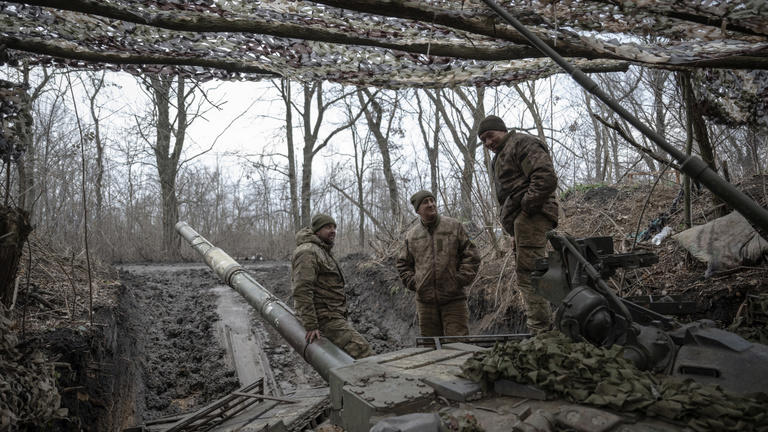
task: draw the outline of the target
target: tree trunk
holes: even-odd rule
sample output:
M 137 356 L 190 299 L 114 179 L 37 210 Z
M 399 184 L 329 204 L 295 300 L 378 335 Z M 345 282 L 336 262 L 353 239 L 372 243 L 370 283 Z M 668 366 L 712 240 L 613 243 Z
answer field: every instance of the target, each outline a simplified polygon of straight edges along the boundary
M 431 98 L 437 109 L 445 121 L 446 126 L 455 144 L 462 155 L 462 160 L 460 190 L 460 219 L 467 221 L 471 220 L 473 216 L 472 201 L 472 192 L 477 148 L 479 144 L 477 133 L 480 121 L 485 117 L 484 100 L 484 88 L 477 88 L 476 100 L 472 101 L 461 89 L 457 88 L 452 91 L 460 98 L 464 105 L 472 114 L 472 121 L 466 128 L 461 131 L 458 125 L 452 123 L 444 103 L 441 91 L 436 92 L 436 95 L 427 94 Z
M 690 73 L 681 73 L 681 82 L 686 110 L 688 117 L 687 121 L 692 129 L 694 139 L 698 142 L 701 157 L 713 171 L 717 172 L 717 167 L 715 163 L 715 153 L 710 141 L 708 132 L 701 108 L 697 103 L 694 91 L 693 81 Z M 724 202 L 714 194 L 712 197 L 712 206 L 717 209 L 714 213 L 715 218 L 725 215 L 726 207 L 720 205 Z
M 424 115 L 424 107 L 419 96 L 419 91 L 416 89 L 415 94 L 417 102 L 418 118 L 418 124 L 423 140 L 423 144 L 427 155 L 430 171 L 430 190 L 434 196 L 438 196 L 438 168 L 437 164 L 439 152 L 440 134 L 440 116 L 435 112 L 434 119 L 434 127 L 431 140 L 425 126 L 428 122 Z M 430 146 L 430 140 L 432 144 Z
M 534 123 L 537 129 L 537 134 L 542 143 L 547 143 L 542 120 L 535 100 L 535 85 L 528 81 L 527 85 L 530 93 L 530 98 L 526 96 L 526 95 L 520 88 L 518 84 L 514 83 L 513 86 L 516 91 L 521 98 L 528 109 L 534 121 Z
M 595 137 L 594 157 L 595 169 L 595 180 L 598 182 L 604 182 L 605 180 L 609 165 L 609 155 L 608 146 L 602 137 L 600 124 L 595 117 L 595 114 L 591 105 L 591 97 L 589 93 L 583 90 L 583 94 L 585 99 L 585 104 L 591 120 Z
M 331 139 L 337 134 L 351 127 L 360 117 L 362 111 L 345 123 L 332 131 L 318 145 L 318 139 L 321 127 L 324 122 L 324 116 L 328 108 L 335 102 L 348 96 L 344 94 L 335 100 L 329 101 L 324 100 L 323 86 L 321 82 L 311 84 L 307 83 L 303 85 L 304 107 L 301 113 L 303 122 L 304 132 L 303 161 L 301 183 L 301 216 L 302 226 L 309 226 L 311 219 L 311 195 L 312 163 L 316 154 L 328 145 Z M 311 106 L 313 96 L 317 107 L 317 113 L 313 122 Z
M 292 98 L 290 80 L 286 79 L 281 79 L 281 93 L 285 104 L 286 114 L 286 135 L 288 166 L 288 171 L 290 195 L 290 203 L 291 219 L 294 231 L 298 231 L 301 227 L 301 219 L 299 210 L 297 184 L 296 160 L 293 135 L 292 106 Z
M 20 113 L 20 118 L 19 127 L 15 128 L 24 149 L 24 154 L 17 162 L 18 186 L 18 192 L 17 201 L 18 207 L 27 212 L 29 220 L 32 220 L 35 195 L 35 184 L 34 180 L 35 170 L 35 154 L 33 130 L 32 105 L 35 99 L 39 94 L 43 85 L 47 83 L 48 79 L 46 74 L 41 84 L 30 95 L 25 92 L 21 93 L 23 107 Z M 29 86 L 29 67 L 25 64 L 22 71 L 24 85 Z
M 301 182 L 301 222 L 302 226 L 309 226 L 311 222 L 311 189 L 312 169 L 313 157 L 314 159 L 313 146 L 314 142 L 310 141 L 309 137 L 305 136 L 305 143 L 303 149 L 302 171 Z
M 430 168 L 430 189 L 433 195 L 437 196 L 438 180 L 437 169 L 438 165 L 439 145 L 439 133 L 438 133 L 440 126 L 440 117 L 436 115 L 435 118 L 435 132 L 433 136 L 433 142 L 431 148 L 427 145 L 427 151 Z
M 32 229 L 29 219 L 28 213 L 22 209 L 4 206 L 0 208 L 0 298 L 5 306 L 10 306 L 13 300 L 15 281 L 19 263 L 22 254 L 24 243 Z
M 317 136 L 312 133 L 311 122 L 311 109 L 312 97 L 316 91 L 320 100 L 322 100 L 322 84 L 311 84 L 303 83 L 304 109 L 302 113 L 304 132 L 304 140 L 302 166 L 301 187 L 301 222 L 302 226 L 309 226 L 311 222 L 311 190 L 312 166 L 314 155 L 314 148 Z
M 156 140 L 154 149 L 161 189 L 163 238 L 163 251 L 166 258 L 172 260 L 180 259 L 180 238 L 175 231 L 175 225 L 178 221 L 178 199 L 176 193 L 176 181 L 179 165 L 179 160 L 183 146 L 185 132 L 187 124 L 184 78 L 179 76 L 177 87 L 177 128 L 175 133 L 176 137 L 172 151 L 170 146 L 173 126 L 170 119 L 170 97 L 173 78 L 164 76 L 151 76 L 150 80 L 157 111 L 156 134 Z
M 90 108 L 90 112 L 94 127 L 94 142 L 96 146 L 96 169 L 94 187 L 96 202 L 96 219 L 100 221 L 102 217 L 103 199 L 104 150 L 104 144 L 100 132 L 100 120 L 97 112 L 96 103 L 96 98 L 104 83 L 104 72 L 102 72 L 100 77 L 91 79 L 94 87 L 93 95 L 89 95 Z
M 399 221 L 401 215 L 399 193 L 396 180 L 394 175 L 389 147 L 389 134 L 391 130 L 392 119 L 394 118 L 397 107 L 397 100 L 395 100 L 390 118 L 385 130 L 383 129 L 382 125 L 384 118 L 383 108 L 379 102 L 375 100 L 375 96 L 367 89 L 362 89 L 362 93 L 366 95 L 367 101 L 362 98 L 361 92 L 358 92 L 358 97 L 363 108 L 366 119 L 370 129 L 373 134 L 382 158 L 382 168 L 386 181 L 389 194 L 389 205 L 391 214 L 395 221 Z

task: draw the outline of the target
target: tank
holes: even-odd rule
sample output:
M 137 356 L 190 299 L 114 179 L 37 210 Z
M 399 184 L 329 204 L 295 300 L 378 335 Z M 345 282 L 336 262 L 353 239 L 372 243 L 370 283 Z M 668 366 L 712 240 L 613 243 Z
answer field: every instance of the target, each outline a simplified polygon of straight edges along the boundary
M 325 418 L 327 430 L 391 432 L 452 430 L 471 431 L 545 431 L 566 430 L 589 431 L 660 431 L 691 430 L 681 423 L 632 413 L 628 414 L 568 401 L 543 388 L 505 378 L 473 380 L 460 376 L 468 361 L 482 356 L 506 346 L 503 342 L 537 339 L 527 334 L 429 338 L 418 338 L 416 346 L 355 361 L 326 339 L 307 345 L 304 340 L 305 331 L 290 307 L 275 297 L 224 251 L 214 246 L 183 221 L 175 228 L 226 284 L 238 291 L 327 382 L 328 387 L 303 396 L 305 404 L 292 405 L 279 404 L 279 397 L 266 400 L 207 430 L 270 431 L 307 430 Z M 768 382 L 768 348 L 702 323 L 680 326 L 673 319 L 615 296 L 603 286 L 603 278 L 616 268 L 649 265 L 655 261 L 649 253 L 613 254 L 610 238 L 575 240 L 553 234 L 550 239 L 556 251 L 538 264 L 535 279 L 539 290 L 561 305 L 557 317 L 558 328 L 571 339 L 602 347 L 623 345 L 625 360 L 647 370 L 690 378 L 702 383 L 716 383 L 744 393 L 763 388 Z
M 181 221 L 176 228 L 226 283 L 237 291 L 328 381 L 328 430 L 391 432 L 439 431 L 554 431 L 565 430 L 607 432 L 654 431 L 767 430 L 768 346 L 752 343 L 705 320 L 682 325 L 661 311 L 618 297 L 605 281 L 618 268 L 633 268 L 651 265 L 659 259 L 649 252 L 614 254 L 612 238 L 575 239 L 555 232 L 547 234 L 554 251 L 537 263 L 532 282 L 538 293 L 557 306 L 555 324 L 560 333 L 552 332 L 541 335 L 489 335 L 462 337 L 418 338 L 416 346 L 354 361 L 326 340 L 306 346 L 304 330 L 289 307 L 276 299 L 232 259 Z M 556 62 L 583 87 L 619 114 L 679 163 L 681 171 L 701 183 L 743 215 L 762 236 L 768 238 L 768 211 L 723 179 L 698 157 L 684 154 L 606 95 L 590 78 L 569 63 L 492 0 L 482 0 L 534 46 Z M 288 416 L 261 414 L 245 423 L 223 424 L 215 430 L 257 431 L 305 430 L 308 425 Z

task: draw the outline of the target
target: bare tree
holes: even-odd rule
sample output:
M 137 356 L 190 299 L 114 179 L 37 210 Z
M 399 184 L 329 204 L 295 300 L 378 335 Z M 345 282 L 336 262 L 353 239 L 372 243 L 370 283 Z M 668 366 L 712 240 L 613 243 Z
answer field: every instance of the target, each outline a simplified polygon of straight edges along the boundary
M 28 212 L 31 221 L 34 216 L 34 207 L 36 196 L 35 174 L 36 164 L 36 138 L 34 135 L 34 128 L 30 128 L 22 137 L 24 143 L 25 153 L 17 162 L 18 178 L 18 189 L 19 189 L 17 202 L 18 206 Z M 46 67 L 39 68 L 42 74 L 39 82 L 34 86 L 29 94 L 29 109 L 24 115 L 31 115 L 32 107 L 46 88 L 51 79 L 54 75 L 50 73 Z M 22 83 L 28 87 L 32 87 L 30 80 L 31 69 L 25 62 L 21 67 Z M 31 124 L 33 124 L 31 116 L 27 121 Z
M 382 169 L 386 180 L 389 193 L 389 202 L 391 214 L 397 224 L 401 218 L 401 214 L 399 192 L 397 182 L 394 175 L 392 159 L 390 150 L 391 142 L 391 136 L 393 132 L 393 122 L 397 117 L 397 113 L 400 108 L 399 99 L 399 93 L 395 92 L 391 101 L 389 101 L 387 113 L 388 119 L 385 119 L 385 112 L 381 102 L 377 99 L 377 95 L 364 88 L 357 91 L 357 95 L 364 112 L 369 128 L 375 139 L 382 159 Z
M 484 104 L 484 98 L 485 92 L 484 88 L 477 87 L 472 95 L 459 88 L 455 88 L 450 91 L 439 90 L 434 93 L 426 92 L 443 118 L 445 126 L 454 144 L 459 150 L 462 156 L 460 180 L 460 215 L 463 220 L 472 220 L 472 192 L 477 150 L 480 146 L 477 136 L 480 121 L 484 118 L 486 112 Z
M 149 143 L 153 152 L 159 180 L 161 193 L 163 253 L 168 259 L 176 259 L 180 257 L 180 238 L 175 232 L 175 225 L 178 220 L 179 203 L 177 193 L 177 177 L 179 172 L 187 128 L 195 116 L 188 117 L 188 111 L 194 89 L 187 89 L 185 77 L 180 76 L 176 77 L 168 75 L 146 75 L 144 79 L 144 83 L 148 90 L 153 106 L 153 117 L 155 132 L 154 140 L 150 140 L 147 136 L 143 136 L 144 140 Z M 143 135 L 143 128 L 139 125 L 139 130 Z M 175 104 L 171 99 L 175 95 Z M 173 111 L 175 116 L 171 117 Z
M 314 158 L 322 149 L 326 147 L 334 136 L 350 127 L 362 114 L 362 110 L 350 120 L 343 123 L 334 129 L 321 140 L 320 136 L 321 128 L 325 121 L 325 115 L 335 104 L 349 95 L 342 90 L 326 99 L 322 82 L 315 82 L 302 84 L 303 105 L 299 107 L 295 103 L 291 103 L 292 107 L 299 112 L 302 122 L 303 137 L 302 160 L 301 191 L 301 225 L 306 226 L 310 225 L 312 169 Z M 316 112 L 313 114 L 312 108 L 314 100 Z
M 291 215 L 294 231 L 298 231 L 301 227 L 301 216 L 299 212 L 299 200 L 297 188 L 297 175 L 294 138 L 293 135 L 293 115 L 291 85 L 290 80 L 283 78 L 280 82 L 280 93 L 285 106 L 286 142 L 287 148 L 288 170 Z
M 88 73 L 88 80 L 92 90 L 90 92 L 81 74 L 79 77 L 84 86 L 89 103 L 89 112 L 93 126 L 92 141 L 95 145 L 96 149 L 96 157 L 95 178 L 93 183 L 96 202 L 96 220 L 102 219 L 102 210 L 104 197 L 103 188 L 105 146 L 102 135 L 100 125 L 100 108 L 97 104 L 97 98 L 105 83 L 105 73 L 103 70 L 100 74 L 96 73 Z
M 431 117 L 434 123 L 430 131 L 425 128 L 428 123 L 424 110 L 424 106 L 419 95 L 419 90 L 414 92 L 416 99 L 417 117 L 418 123 L 422 137 L 424 147 L 427 153 L 430 171 L 430 189 L 433 195 L 437 196 L 438 180 L 438 161 L 440 138 L 440 116 L 433 112 Z

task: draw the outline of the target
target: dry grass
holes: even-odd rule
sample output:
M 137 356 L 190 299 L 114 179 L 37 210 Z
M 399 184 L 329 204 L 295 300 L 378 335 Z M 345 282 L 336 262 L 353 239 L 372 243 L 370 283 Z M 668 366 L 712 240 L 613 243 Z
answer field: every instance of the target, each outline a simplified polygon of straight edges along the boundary
M 19 268 L 16 301 L 11 312 L 11 317 L 17 330 L 32 334 L 59 327 L 73 327 L 90 324 L 89 309 L 91 302 L 88 284 L 88 272 L 84 250 L 76 251 L 47 243 L 33 232 L 30 236 L 28 245 L 25 245 Z M 117 274 L 112 267 L 91 256 L 92 294 L 92 306 L 94 310 L 103 307 L 115 307 L 117 300 L 118 287 Z

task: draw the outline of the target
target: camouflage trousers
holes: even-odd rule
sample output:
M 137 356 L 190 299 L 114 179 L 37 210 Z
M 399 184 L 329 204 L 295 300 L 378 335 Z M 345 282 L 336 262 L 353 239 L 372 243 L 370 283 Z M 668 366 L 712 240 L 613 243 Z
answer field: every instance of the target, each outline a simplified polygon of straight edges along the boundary
M 356 359 L 367 357 L 373 355 L 370 346 L 363 336 L 358 333 L 349 323 L 346 319 L 340 318 L 333 318 L 329 319 L 321 319 L 319 324 L 321 335 L 330 341 Z
M 518 286 L 525 304 L 528 331 L 537 333 L 548 330 L 551 323 L 551 309 L 548 301 L 535 293 L 531 285 L 531 273 L 535 268 L 535 260 L 546 257 L 546 232 L 553 229 L 555 224 L 541 212 L 530 216 L 522 212 L 514 219 L 514 232 L 516 256 L 516 271 Z
M 418 313 L 420 332 L 421 336 L 431 337 L 436 336 L 464 336 L 469 334 L 468 322 L 469 318 L 469 313 L 467 301 L 463 299 L 454 301 L 438 306 L 433 303 L 429 303 L 417 302 L 418 306 Z

